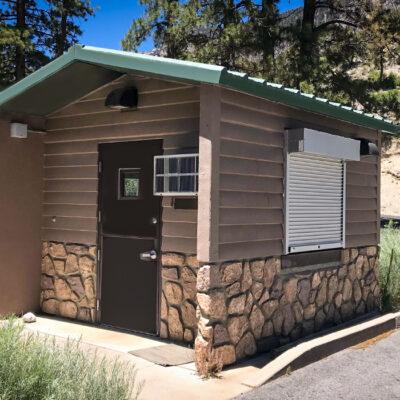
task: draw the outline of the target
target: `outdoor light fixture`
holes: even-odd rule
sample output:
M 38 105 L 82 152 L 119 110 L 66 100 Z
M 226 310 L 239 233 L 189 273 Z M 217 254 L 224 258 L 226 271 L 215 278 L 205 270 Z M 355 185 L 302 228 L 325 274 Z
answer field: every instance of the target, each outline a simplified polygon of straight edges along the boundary
M 105 106 L 111 109 L 116 110 L 131 110 L 137 108 L 138 100 L 138 93 L 136 87 L 126 87 L 124 88 L 119 88 L 112 91 L 108 95 L 105 101 Z
M 365 139 L 361 139 L 360 142 L 360 154 L 361 156 L 370 155 L 374 155 L 379 156 L 379 154 L 380 154 L 377 146 L 373 143 Z
M 26 124 L 13 122 L 10 125 L 10 136 L 13 138 L 17 138 L 22 139 L 27 138 L 28 134 L 28 127 Z

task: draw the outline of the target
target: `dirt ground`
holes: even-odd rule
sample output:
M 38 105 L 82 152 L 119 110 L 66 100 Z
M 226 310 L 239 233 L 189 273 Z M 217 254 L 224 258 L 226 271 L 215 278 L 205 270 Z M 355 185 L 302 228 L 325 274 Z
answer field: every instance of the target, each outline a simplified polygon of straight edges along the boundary
M 400 217 L 400 139 L 397 140 L 393 140 L 389 146 L 384 146 L 382 150 L 381 165 L 381 215 Z

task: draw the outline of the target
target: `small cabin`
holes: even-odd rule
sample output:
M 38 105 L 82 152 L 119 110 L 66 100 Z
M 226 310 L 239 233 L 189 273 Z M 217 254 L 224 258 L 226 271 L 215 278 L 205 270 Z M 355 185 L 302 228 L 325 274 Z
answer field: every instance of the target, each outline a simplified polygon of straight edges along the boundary
M 380 167 L 381 133 L 400 134 L 399 127 L 384 119 L 333 102 L 217 66 L 76 45 L 56 60 L 0 93 L 0 180 L 1 184 L 0 211 L 3 229 L 0 239 L 0 313 L 4 315 L 31 310 L 129 331 L 143 333 L 194 346 L 200 373 L 273 348 L 380 308 L 380 291 L 377 277 L 380 216 Z

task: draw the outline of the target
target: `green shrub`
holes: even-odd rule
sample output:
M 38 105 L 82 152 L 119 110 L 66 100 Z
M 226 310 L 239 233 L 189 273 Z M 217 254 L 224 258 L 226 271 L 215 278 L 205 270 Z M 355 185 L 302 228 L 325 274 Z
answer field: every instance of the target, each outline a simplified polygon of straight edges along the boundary
M 381 240 L 380 261 L 379 278 L 382 291 L 382 298 L 383 308 L 386 310 L 396 310 L 400 309 L 400 230 L 395 228 L 391 222 L 389 225 L 381 230 Z
M 3 322 L 0 328 L 0 400 L 121 400 L 136 399 L 140 390 L 139 385 L 135 384 L 136 373 L 134 367 L 130 364 L 99 358 L 95 352 L 84 352 L 78 342 L 68 342 L 64 345 L 56 344 L 54 340 L 45 339 L 36 335 L 24 332 L 22 327 L 14 318 Z

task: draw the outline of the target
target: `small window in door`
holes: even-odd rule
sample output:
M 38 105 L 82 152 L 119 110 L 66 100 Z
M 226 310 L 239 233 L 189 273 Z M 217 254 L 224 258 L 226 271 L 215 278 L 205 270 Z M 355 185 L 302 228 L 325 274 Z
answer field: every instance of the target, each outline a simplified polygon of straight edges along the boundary
M 119 169 L 119 200 L 134 200 L 140 198 L 140 192 L 141 188 L 140 181 L 140 168 L 135 168 L 133 169 Z

